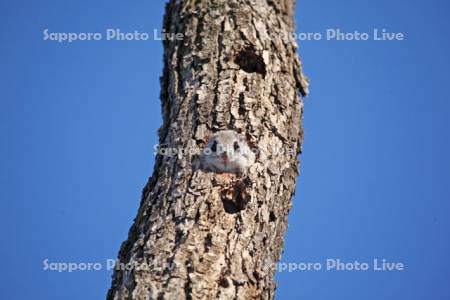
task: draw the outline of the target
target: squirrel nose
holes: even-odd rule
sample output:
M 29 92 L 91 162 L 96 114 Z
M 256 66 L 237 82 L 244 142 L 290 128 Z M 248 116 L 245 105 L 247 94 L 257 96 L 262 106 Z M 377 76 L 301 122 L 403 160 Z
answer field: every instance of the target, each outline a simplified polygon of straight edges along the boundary
M 228 158 L 228 156 L 227 152 L 223 152 L 221 155 L 223 159 L 224 157 L 224 159 Z

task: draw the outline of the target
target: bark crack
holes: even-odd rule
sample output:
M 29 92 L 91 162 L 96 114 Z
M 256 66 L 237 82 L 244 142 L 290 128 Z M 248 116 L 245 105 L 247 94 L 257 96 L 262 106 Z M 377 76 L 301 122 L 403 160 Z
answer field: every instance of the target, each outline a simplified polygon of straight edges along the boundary
M 223 47 L 223 35 L 225 26 L 226 18 L 225 16 L 224 18 L 220 24 L 220 30 L 217 37 L 217 49 L 218 55 L 216 65 L 216 80 L 214 89 L 214 93 L 213 108 L 216 107 L 219 101 L 220 88 L 220 80 L 222 69 L 222 63 L 221 63 Z M 217 110 L 214 116 L 214 123 L 217 124 Z

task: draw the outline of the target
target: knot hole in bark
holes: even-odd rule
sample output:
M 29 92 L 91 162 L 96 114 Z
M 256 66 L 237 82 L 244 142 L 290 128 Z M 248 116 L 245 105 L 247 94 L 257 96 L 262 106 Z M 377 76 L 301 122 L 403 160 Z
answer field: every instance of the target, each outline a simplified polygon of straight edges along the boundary
M 248 203 L 251 199 L 251 197 L 248 193 L 246 189 L 246 181 L 242 182 L 238 182 L 229 190 L 225 191 L 222 195 L 222 200 L 225 212 L 229 214 L 235 214 L 245 209 Z
M 269 222 L 274 222 L 276 221 L 276 217 L 274 212 L 272 211 L 270 211 L 269 216 Z
M 253 46 L 248 46 L 240 51 L 235 58 L 235 62 L 239 65 L 241 69 L 248 73 L 257 73 L 262 74 L 264 78 L 266 74 L 266 66 L 264 60 L 261 56 L 257 54 Z

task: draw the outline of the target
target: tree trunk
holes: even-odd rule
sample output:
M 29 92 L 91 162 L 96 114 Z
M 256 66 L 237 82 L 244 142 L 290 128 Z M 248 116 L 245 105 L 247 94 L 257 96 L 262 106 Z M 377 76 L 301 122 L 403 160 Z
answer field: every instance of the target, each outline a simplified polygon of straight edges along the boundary
M 164 41 L 164 69 L 161 81 L 161 95 L 163 124 L 159 131 L 160 144 L 173 149 L 202 149 L 209 135 L 220 130 L 231 129 L 244 134 L 251 145 L 259 150 L 255 163 L 245 174 L 222 174 L 205 171 L 196 167 L 195 156 L 189 151 L 172 156 L 158 151 L 153 175 L 144 189 L 139 210 L 128 237 L 121 248 L 108 299 L 272 299 L 275 291 L 274 264 L 279 260 L 283 246 L 283 236 L 287 226 L 287 219 L 298 173 L 298 159 L 302 138 L 301 120 L 303 107 L 302 98 L 307 92 L 307 83 L 302 74 L 301 65 L 296 53 L 297 45 L 292 37 L 294 4 L 292 0 L 170 0 L 166 7 L 164 29 L 166 33 L 182 33 L 184 38 Z

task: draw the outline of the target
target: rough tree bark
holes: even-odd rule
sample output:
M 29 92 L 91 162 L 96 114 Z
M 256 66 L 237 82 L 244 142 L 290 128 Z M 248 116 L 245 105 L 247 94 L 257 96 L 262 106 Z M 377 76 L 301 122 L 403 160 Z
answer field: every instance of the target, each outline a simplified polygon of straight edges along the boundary
M 245 134 L 252 145 L 259 150 L 256 161 L 247 174 L 241 175 L 210 173 L 196 168 L 191 153 L 173 156 L 157 154 L 153 175 L 144 189 L 139 210 L 127 240 L 122 245 L 118 259 L 120 263 L 113 276 L 112 286 L 107 299 L 273 299 L 275 287 L 273 264 L 279 260 L 283 246 L 283 236 L 287 226 L 287 218 L 298 172 L 298 154 L 301 148 L 302 134 L 301 122 L 303 109 L 302 98 L 307 92 L 307 87 L 296 52 L 297 44 L 292 40 L 294 0 L 170 0 L 166 7 L 164 27 L 166 33 L 183 33 L 183 40 L 164 40 L 164 70 L 161 79 L 161 95 L 163 124 L 159 132 L 160 144 L 175 149 L 195 149 L 204 145 L 209 134 L 222 129 L 233 129 Z

